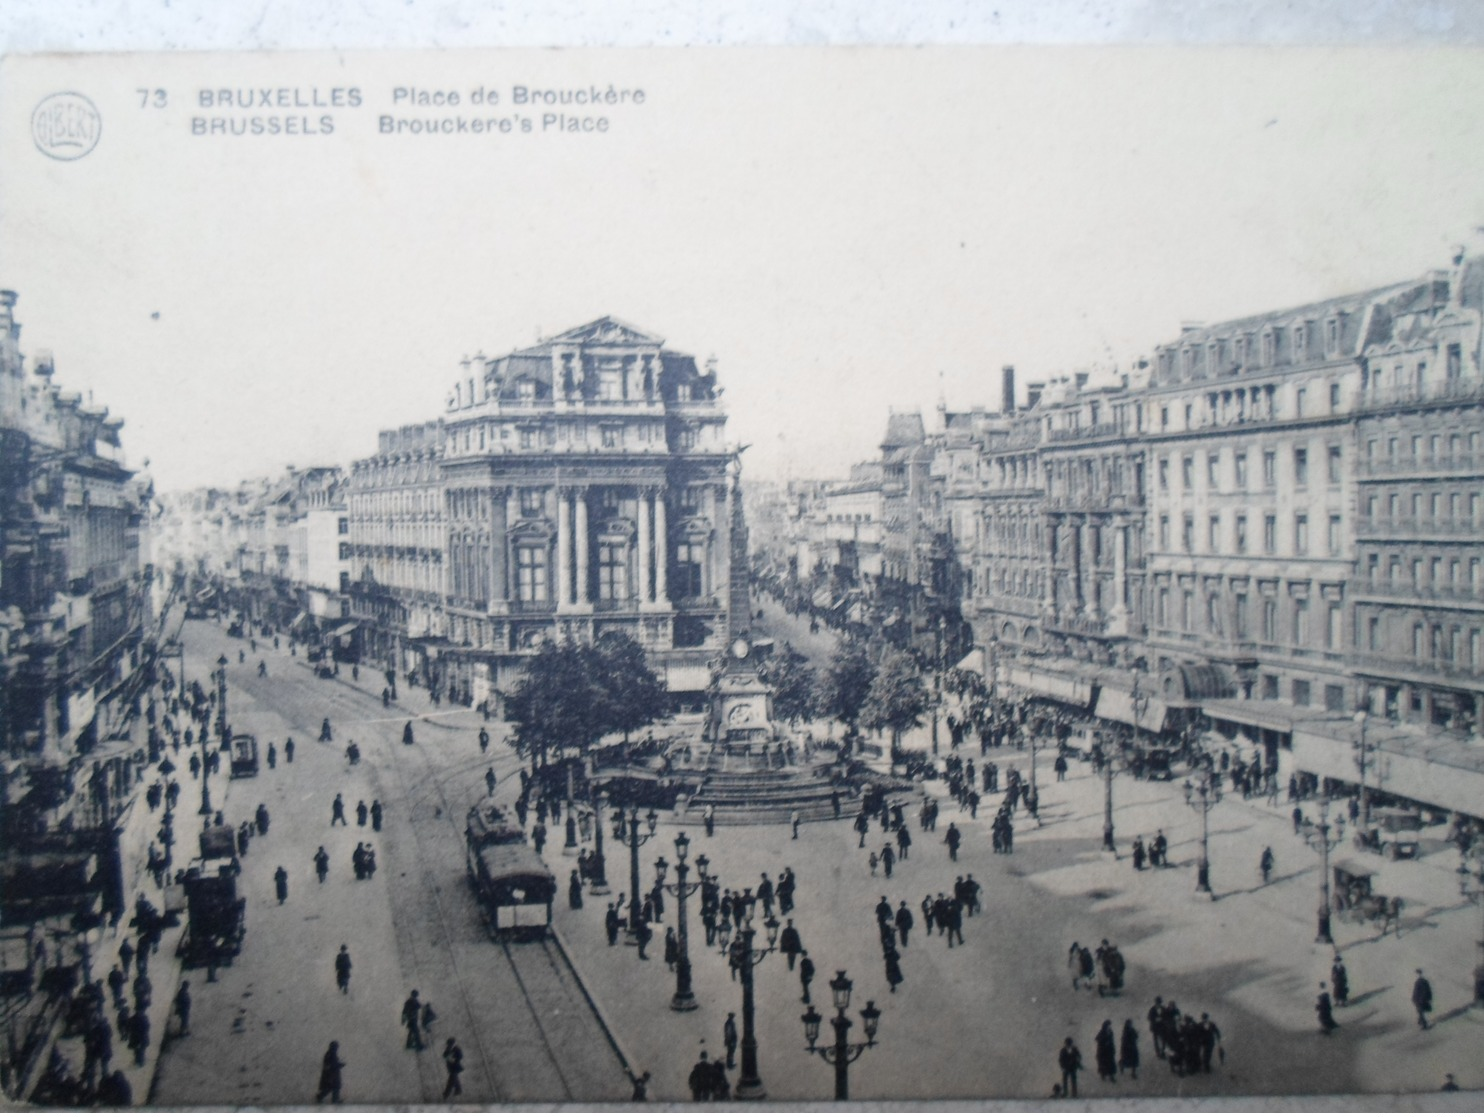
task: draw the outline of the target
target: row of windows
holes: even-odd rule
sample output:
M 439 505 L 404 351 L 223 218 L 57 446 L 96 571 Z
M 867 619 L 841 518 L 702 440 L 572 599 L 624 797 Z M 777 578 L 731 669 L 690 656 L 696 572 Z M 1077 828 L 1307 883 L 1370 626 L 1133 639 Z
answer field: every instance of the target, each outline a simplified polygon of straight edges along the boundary
M 1204 472 L 1205 488 L 1207 492 L 1221 492 L 1229 486 L 1235 492 L 1247 492 L 1251 482 L 1248 451 L 1242 450 L 1232 451 L 1230 473 L 1223 471 L 1224 453 L 1218 450 L 1205 454 Z M 1294 447 L 1291 456 L 1291 474 L 1295 488 L 1307 488 L 1311 482 L 1309 447 Z M 1262 450 L 1259 460 L 1262 490 L 1275 490 L 1278 484 L 1278 454 L 1275 449 Z M 1340 445 L 1328 445 L 1325 451 L 1325 482 L 1333 487 L 1343 481 L 1343 451 Z M 1180 460 L 1180 488 L 1187 493 L 1196 492 L 1197 460 L 1195 454 L 1184 454 Z M 1171 458 L 1160 457 L 1157 464 L 1158 491 L 1168 493 L 1171 489 Z
M 1225 517 L 1220 513 L 1212 513 L 1207 518 L 1204 545 L 1207 554 L 1248 554 L 1251 546 L 1248 515 L 1239 513 L 1232 517 L 1232 531 L 1229 539 L 1224 533 Z M 1308 513 L 1298 513 L 1293 516 L 1289 553 L 1301 556 L 1311 553 L 1310 518 Z M 1345 542 L 1342 517 L 1337 513 L 1329 513 L 1325 527 L 1325 554 L 1332 556 L 1341 556 Z M 1272 555 L 1279 553 L 1278 518 L 1277 513 L 1264 513 L 1261 525 L 1261 553 Z M 1187 554 L 1196 553 L 1196 524 L 1194 515 L 1187 513 L 1182 517 L 1180 549 Z M 1171 550 L 1171 518 L 1167 515 L 1160 515 L 1158 523 L 1158 547 L 1166 551 Z
M 1413 621 L 1410 628 L 1410 655 L 1415 660 L 1458 664 L 1470 667 L 1484 667 L 1484 646 L 1481 642 L 1481 629 L 1477 627 L 1468 628 L 1458 625 Z M 1398 651 L 1389 639 L 1392 630 L 1396 628 L 1401 618 L 1372 616 L 1365 621 L 1367 651 L 1375 652 Z
M 1371 519 L 1378 519 L 1384 513 L 1386 518 L 1395 521 L 1407 515 L 1415 522 L 1427 518 L 1438 524 L 1448 520 L 1457 523 L 1479 521 L 1481 509 L 1481 495 L 1478 490 L 1424 493 L 1413 491 L 1404 492 L 1395 490 L 1384 493 L 1371 493 L 1365 498 L 1365 515 Z
M 1263 596 L 1257 609 L 1253 611 L 1249 594 L 1244 591 L 1232 593 L 1229 606 L 1218 591 L 1208 592 L 1199 603 L 1194 589 L 1184 588 L 1172 603 L 1172 590 L 1160 586 L 1155 597 L 1155 624 L 1162 628 L 1176 627 L 1179 631 L 1242 640 L 1256 639 L 1273 644 L 1285 640 L 1294 647 L 1311 647 L 1315 636 L 1315 614 L 1318 613 L 1318 631 L 1323 649 L 1337 651 L 1343 647 L 1343 606 L 1336 602 L 1313 602 L 1307 597 L 1289 597 L 1286 620 L 1277 596 Z M 1179 615 L 1172 615 L 1172 604 L 1177 607 Z
M 1484 592 L 1484 570 L 1478 557 L 1465 558 L 1449 555 L 1433 555 L 1429 557 L 1413 557 L 1409 560 L 1400 554 L 1393 553 L 1385 557 L 1384 570 L 1386 579 L 1394 588 L 1409 585 L 1414 589 L 1451 589 L 1474 592 Z M 1375 551 L 1366 555 L 1365 570 L 1370 583 L 1381 585 L 1383 570 L 1383 556 Z
M 1322 328 L 1323 354 L 1319 350 L 1320 331 L 1316 324 L 1301 322 L 1288 327 L 1268 325 L 1255 336 L 1243 333 L 1228 337 L 1215 337 L 1197 346 L 1185 345 L 1179 351 L 1180 371 L 1187 379 L 1198 374 L 1213 375 L 1236 368 L 1275 366 L 1281 357 L 1295 365 L 1338 353 L 1341 339 L 1340 317 L 1332 316 L 1324 320 Z M 1168 375 L 1173 371 L 1174 353 L 1165 350 L 1159 356 L 1162 374 Z

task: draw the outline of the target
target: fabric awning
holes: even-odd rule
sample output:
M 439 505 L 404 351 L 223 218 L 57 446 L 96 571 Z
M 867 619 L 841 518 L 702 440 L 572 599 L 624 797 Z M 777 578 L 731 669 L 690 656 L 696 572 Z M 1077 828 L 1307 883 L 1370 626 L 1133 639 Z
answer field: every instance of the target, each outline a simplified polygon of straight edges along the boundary
M 711 672 L 709 668 L 703 665 L 671 665 L 666 668 L 666 689 L 673 692 L 705 691 L 711 684 Z
M 1068 677 L 1043 671 L 1017 666 L 1010 670 L 1010 682 L 1040 695 L 1050 697 L 1076 705 L 1085 706 L 1091 701 L 1091 684 L 1088 680 Z
M 1160 732 L 1164 727 L 1168 712 L 1168 704 L 1158 696 L 1139 694 L 1140 710 L 1136 711 L 1132 692 L 1120 688 L 1104 686 L 1100 690 L 1095 711 L 1097 717 L 1121 722 L 1147 731 Z
M 334 638 L 341 640 L 347 640 L 356 630 L 359 626 L 359 622 L 354 622 L 342 625 L 333 630 L 331 634 Z
M 987 677 L 987 667 L 985 650 L 981 648 L 973 648 L 955 665 L 955 669 L 972 671 Z
M 1218 701 L 1208 700 L 1201 705 L 1203 713 L 1214 720 L 1221 720 L 1282 733 L 1291 733 L 1293 729 L 1294 715 L 1277 704 L 1248 700 Z

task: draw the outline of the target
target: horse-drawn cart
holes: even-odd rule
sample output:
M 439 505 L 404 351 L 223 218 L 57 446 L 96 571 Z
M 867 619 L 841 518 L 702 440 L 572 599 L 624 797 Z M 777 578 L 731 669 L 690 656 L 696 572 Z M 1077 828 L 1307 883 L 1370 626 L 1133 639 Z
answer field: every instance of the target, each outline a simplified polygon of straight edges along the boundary
M 1374 871 L 1367 865 L 1360 861 L 1345 860 L 1332 865 L 1334 911 L 1342 918 L 1358 923 L 1374 923 L 1383 935 L 1392 927 L 1400 936 L 1400 919 L 1403 903 L 1402 898 L 1376 893 L 1373 888 Z

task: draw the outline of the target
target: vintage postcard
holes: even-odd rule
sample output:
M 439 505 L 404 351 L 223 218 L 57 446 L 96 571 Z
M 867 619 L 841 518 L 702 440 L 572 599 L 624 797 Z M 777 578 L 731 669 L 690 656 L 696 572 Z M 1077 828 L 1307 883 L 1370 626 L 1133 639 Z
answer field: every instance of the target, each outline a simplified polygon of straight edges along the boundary
M 825 1103 L 1305 1104 L 1304 1095 L 1423 1096 L 1427 1106 L 1476 1105 L 1484 1037 L 1484 61 L 1477 51 L 1106 47 L 13 55 L 0 60 L 0 1079 L 7 1105 L 227 1107 Z

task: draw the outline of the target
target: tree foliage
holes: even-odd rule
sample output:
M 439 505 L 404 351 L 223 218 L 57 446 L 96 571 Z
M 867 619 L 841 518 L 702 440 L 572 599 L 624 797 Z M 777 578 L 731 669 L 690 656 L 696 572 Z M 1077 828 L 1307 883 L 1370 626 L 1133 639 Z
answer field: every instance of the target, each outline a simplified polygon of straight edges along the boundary
M 822 685 L 823 709 L 827 714 L 853 727 L 857 725 L 876 673 L 867 644 L 858 640 L 847 640 L 838 646 Z
M 909 654 L 894 652 L 887 655 L 880 664 L 871 682 L 861 709 L 862 720 L 871 729 L 890 729 L 894 743 L 898 742 L 903 731 L 920 723 L 921 716 L 928 708 L 928 696 L 923 687 L 919 669 Z
M 790 724 L 813 719 L 818 714 L 820 693 L 818 672 L 809 664 L 806 657 L 798 653 L 785 643 L 767 666 L 765 680 L 773 689 L 773 709 L 776 717 Z
M 663 716 L 668 707 L 668 693 L 648 666 L 643 649 L 629 637 L 610 633 L 593 646 L 569 642 L 544 644 L 532 658 L 507 703 L 507 715 L 515 728 L 514 741 L 524 755 L 540 754 L 544 759 L 553 751 L 575 750 L 582 753 L 609 732 L 629 733 Z

